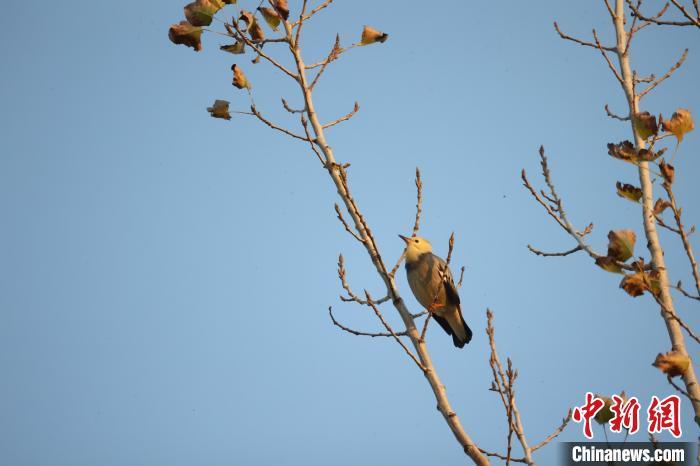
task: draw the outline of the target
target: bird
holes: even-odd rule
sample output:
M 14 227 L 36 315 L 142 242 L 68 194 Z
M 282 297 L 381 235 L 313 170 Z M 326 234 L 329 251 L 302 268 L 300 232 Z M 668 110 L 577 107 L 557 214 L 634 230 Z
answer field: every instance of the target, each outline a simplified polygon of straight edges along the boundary
M 406 253 L 405 266 L 408 283 L 416 299 L 432 316 L 448 335 L 452 336 L 455 347 L 462 348 L 472 339 L 472 332 L 463 317 L 460 304 L 460 299 L 449 268 L 443 259 L 432 253 L 432 245 L 427 239 L 415 236 L 411 237 L 398 235 L 406 244 Z

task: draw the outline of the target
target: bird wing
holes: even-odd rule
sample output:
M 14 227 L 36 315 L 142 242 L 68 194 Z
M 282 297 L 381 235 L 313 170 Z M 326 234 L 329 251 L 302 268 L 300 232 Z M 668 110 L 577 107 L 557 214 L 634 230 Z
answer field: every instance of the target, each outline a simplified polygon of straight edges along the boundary
M 443 287 L 444 285 L 447 301 L 448 303 L 457 306 L 459 305 L 461 301 L 450 270 L 449 267 L 447 267 L 443 277 Z M 438 262 L 440 267 L 444 268 L 446 264 L 444 260 L 437 256 L 434 256 Z

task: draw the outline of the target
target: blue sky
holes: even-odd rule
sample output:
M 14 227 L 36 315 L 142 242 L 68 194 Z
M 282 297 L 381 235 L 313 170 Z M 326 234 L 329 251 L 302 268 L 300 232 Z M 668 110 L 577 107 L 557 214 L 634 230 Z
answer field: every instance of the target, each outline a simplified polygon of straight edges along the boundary
M 335 190 L 308 148 L 241 114 L 229 122 L 210 118 L 205 109 L 216 99 L 228 99 L 236 109 L 246 109 L 246 96 L 231 86 L 231 63 L 238 62 L 250 78 L 258 108 L 275 121 L 292 124 L 278 102 L 283 95 L 294 106 L 301 101 L 295 88 L 266 64 L 217 51 L 226 39 L 205 34 L 203 53 L 169 43 L 168 26 L 182 19 L 182 2 L 76 2 L 8 3 L 0 20 L 3 62 L 0 115 L 4 146 L 0 159 L 0 347 L 0 463 L 22 465 L 83 465 L 462 464 L 465 459 L 440 416 L 424 378 L 393 342 L 349 336 L 331 325 L 326 312 L 330 304 L 344 323 L 368 330 L 380 328 L 370 310 L 340 303 L 335 260 L 343 252 L 352 286 L 381 296 L 382 286 L 366 255 L 334 219 Z M 323 121 L 331 121 L 361 103 L 359 115 L 326 134 L 340 161 L 352 163 L 349 179 L 386 259 L 393 263 L 403 246 L 396 235 L 410 233 L 414 212 L 413 170 L 420 165 L 424 183 L 423 233 L 444 256 L 451 230 L 458 238 L 452 264 L 466 266 L 462 309 L 476 336 L 468 347 L 458 351 L 436 325 L 429 332 L 429 345 L 454 407 L 474 441 L 488 450 L 504 450 L 506 423 L 498 397 L 490 391 L 485 309 L 493 308 L 500 356 L 511 356 L 520 372 L 517 394 L 527 436 L 535 444 L 557 426 L 569 407 L 582 403 L 585 391 L 608 393 L 624 390 L 643 401 L 673 391 L 650 362 L 670 346 L 657 308 L 648 297 L 632 299 L 618 288 L 619 277 L 598 269 L 583 255 L 543 260 L 526 251 L 528 242 L 548 251 L 570 249 L 572 242 L 528 196 L 518 177 L 522 167 L 539 182 L 537 147 L 546 146 L 555 182 L 577 227 L 595 222 L 590 242 L 603 251 L 609 229 L 632 228 L 641 236 L 640 207 L 615 195 L 615 182 L 636 183 L 636 170 L 607 156 L 606 144 L 630 138 L 628 125 L 606 118 L 603 105 L 623 113 L 624 96 L 598 52 L 559 40 L 551 25 L 555 19 L 570 34 L 587 35 L 594 26 L 607 42 L 613 35 L 604 7 L 594 2 L 444 2 L 435 8 L 423 2 L 336 2 L 304 29 L 307 61 L 323 58 L 338 31 L 344 44 L 358 40 L 364 23 L 391 34 L 387 43 L 353 50 L 331 66 L 316 90 L 316 107 Z M 699 111 L 700 31 L 648 28 L 635 39 L 631 58 L 641 74 L 661 74 L 689 47 L 686 66 L 646 99 L 644 109 L 669 116 L 679 106 Z M 676 155 L 677 191 L 688 225 L 700 219 L 697 132 L 689 134 Z M 678 239 L 661 231 L 672 280 L 691 280 Z M 677 300 L 679 312 L 692 326 L 700 324 L 693 301 Z M 419 310 L 400 271 L 399 288 L 413 310 Z M 691 440 L 697 434 L 687 405 L 682 423 Z M 561 439 L 581 440 L 581 426 L 571 425 Z M 537 453 L 541 464 L 552 464 L 556 447 Z M 398 327 L 399 319 L 389 306 L 384 312 Z

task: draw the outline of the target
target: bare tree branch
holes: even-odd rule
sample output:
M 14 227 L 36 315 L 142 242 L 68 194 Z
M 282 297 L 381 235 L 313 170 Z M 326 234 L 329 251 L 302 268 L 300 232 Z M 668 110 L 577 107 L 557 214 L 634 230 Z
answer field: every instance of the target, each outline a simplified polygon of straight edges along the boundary
M 369 306 L 371 307 L 386 329 L 407 354 L 424 373 L 428 370 L 418 359 L 415 354 L 409 350 L 407 346 L 403 343 L 399 337 L 384 318 L 375 303 L 372 299 L 368 292 L 365 289 L 365 295 Z
M 416 211 L 413 229 L 412 232 L 412 236 L 416 236 L 419 230 L 420 226 L 420 222 L 422 211 L 422 185 L 420 168 L 416 167 L 415 175 L 416 197 L 417 195 L 416 206 Z M 401 263 L 405 257 L 406 248 L 404 248 L 402 253 L 395 265 L 392 269 L 390 273 L 391 276 L 394 277 L 399 268 Z
M 677 284 L 674 288 L 681 292 L 685 297 L 696 300 L 700 300 L 700 293 L 697 297 L 687 292 L 682 286 L 681 280 L 680 282 L 679 280 Z
M 326 0 L 321 4 L 317 7 L 312 10 L 308 15 L 304 16 L 302 14 L 302 18 L 293 23 L 292 22 L 292 27 L 296 27 L 302 20 L 305 21 L 311 18 L 320 11 L 329 6 L 333 1 L 334 0 Z
M 664 81 L 670 77 L 684 62 L 686 58 L 688 53 L 688 49 L 686 48 L 679 60 L 669 69 L 669 71 L 660 78 L 653 81 L 651 83 L 649 86 L 639 93 L 639 99 L 643 98 L 647 94 L 657 86 Z
M 642 194 L 642 205 L 644 230 L 647 241 L 647 248 L 651 256 L 651 264 L 658 273 L 659 289 L 658 295 L 651 293 L 657 301 L 662 311 L 662 315 L 674 350 L 687 357 L 688 355 L 682 330 L 683 328 L 693 336 L 689 328 L 684 327 L 674 308 L 673 298 L 670 292 L 668 273 L 653 213 L 654 208 L 653 189 L 648 162 L 641 161 L 638 165 L 638 172 Z M 617 41 L 617 56 L 622 75 L 621 85 L 627 99 L 630 115 L 636 115 L 639 111 L 639 97 L 635 90 L 634 75 L 631 68 L 629 54 L 621 52 L 623 44 L 628 41 L 628 34 L 625 28 L 625 0 L 615 0 L 615 16 L 613 20 Z M 700 418 L 700 386 L 692 362 L 682 376 L 686 389 L 692 398 L 692 404 L 695 415 Z M 645 148 L 646 142 L 638 133 L 633 123 L 631 129 L 634 136 L 635 150 Z
M 359 104 L 355 102 L 353 110 L 347 114 L 342 117 L 327 124 L 323 125 L 324 130 L 325 129 L 334 126 L 340 123 L 348 120 L 354 116 L 359 110 L 360 109 Z
M 342 48 L 340 46 L 340 37 L 336 33 L 336 36 L 334 44 L 326 59 L 318 65 L 321 67 L 315 76 L 309 87 L 312 92 L 318 81 L 325 70 L 330 63 L 338 58 L 342 52 Z M 310 69 L 316 67 L 313 65 L 311 66 L 307 66 L 306 69 Z
M 614 113 L 610 110 L 608 105 L 606 104 L 604 108 L 608 116 L 614 119 L 616 119 L 622 121 L 627 121 L 631 120 L 629 115 L 625 117 L 621 117 Z
M 597 44 L 579 39 L 566 34 L 561 30 L 556 20 L 554 23 L 554 27 L 556 31 L 562 39 L 571 41 L 577 43 L 581 45 L 598 49 L 601 48 L 607 51 L 614 52 L 616 48 L 612 47 L 604 47 Z
M 298 135 L 287 129 L 279 126 L 273 123 L 261 115 L 256 109 L 255 105 L 251 105 L 251 111 L 253 114 L 255 116 L 269 127 L 279 131 L 297 139 L 308 142 L 313 142 L 309 138 L 302 136 Z
M 332 311 L 332 307 L 328 306 L 329 314 L 333 324 L 338 327 L 342 330 L 357 336 L 380 337 L 393 337 L 392 333 L 383 333 L 381 332 L 375 333 L 359 331 L 350 328 L 338 322 L 335 318 Z M 394 334 L 397 336 L 406 336 L 406 332 L 401 332 Z
M 508 430 L 507 451 L 505 460 L 507 465 L 511 463 L 512 458 L 511 453 L 511 438 L 514 432 L 521 445 L 524 455 L 524 462 L 530 466 L 536 466 L 532 458 L 532 450 L 529 446 L 525 436 L 519 411 L 515 399 L 514 383 L 518 376 L 517 370 L 514 370 L 510 358 L 507 359 L 507 371 L 504 370 L 497 353 L 495 339 L 495 330 L 493 326 L 493 314 L 491 310 L 487 310 L 487 333 L 491 350 L 490 363 L 493 375 L 492 390 L 498 392 L 505 407 L 508 424 Z
M 567 251 L 562 252 L 558 252 L 548 253 L 535 248 L 528 244 L 527 247 L 530 251 L 537 255 L 547 257 L 561 257 L 569 255 L 582 250 L 582 248 L 580 245 L 573 248 Z
M 662 185 L 668 196 L 671 209 L 673 213 L 677 228 L 676 232 L 681 237 L 682 243 L 691 267 L 691 271 L 693 276 L 697 293 L 700 297 L 700 272 L 695 257 L 694 252 L 681 218 L 682 210 L 678 207 L 675 196 L 673 191 L 671 182 L 665 180 Z M 680 289 L 680 281 L 678 285 Z

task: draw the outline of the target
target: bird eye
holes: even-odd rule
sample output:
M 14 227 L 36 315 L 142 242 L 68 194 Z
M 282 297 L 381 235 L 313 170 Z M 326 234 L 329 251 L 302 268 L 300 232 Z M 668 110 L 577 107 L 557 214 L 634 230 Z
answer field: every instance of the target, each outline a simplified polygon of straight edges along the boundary
M 417 243 L 420 241 L 417 239 L 415 239 L 414 242 Z

